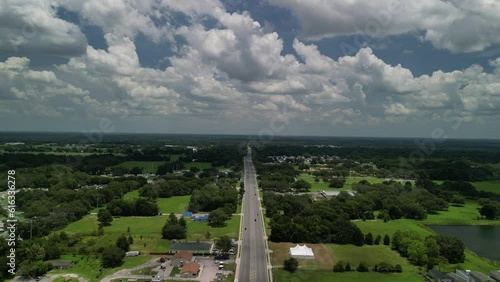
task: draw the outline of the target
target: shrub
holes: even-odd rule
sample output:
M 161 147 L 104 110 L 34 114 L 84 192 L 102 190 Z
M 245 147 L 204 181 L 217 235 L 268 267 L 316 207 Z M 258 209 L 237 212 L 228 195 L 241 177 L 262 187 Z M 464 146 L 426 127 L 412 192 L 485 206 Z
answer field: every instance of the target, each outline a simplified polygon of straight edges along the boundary
M 356 271 L 361 272 L 369 272 L 369 269 L 367 264 L 365 263 L 367 262 L 360 262 L 357 268 L 356 267 Z

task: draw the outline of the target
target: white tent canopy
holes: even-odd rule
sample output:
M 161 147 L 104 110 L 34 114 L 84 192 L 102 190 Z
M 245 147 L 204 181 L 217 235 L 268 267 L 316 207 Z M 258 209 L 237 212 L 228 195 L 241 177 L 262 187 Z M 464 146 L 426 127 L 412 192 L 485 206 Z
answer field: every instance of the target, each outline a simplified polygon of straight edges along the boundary
M 311 248 L 310 248 L 305 245 L 302 246 L 298 245 L 294 246 L 296 247 L 291 247 L 290 249 L 290 253 L 291 257 L 299 259 L 314 259 L 314 254 Z

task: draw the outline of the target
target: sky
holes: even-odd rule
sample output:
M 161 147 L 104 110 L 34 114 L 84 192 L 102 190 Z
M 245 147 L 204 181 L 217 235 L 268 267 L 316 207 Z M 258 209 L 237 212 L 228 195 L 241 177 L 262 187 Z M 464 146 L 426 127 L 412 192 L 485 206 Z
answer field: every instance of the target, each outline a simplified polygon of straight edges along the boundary
M 500 1 L 492 0 L 349 0 L 140 0 L 2 0 L 0 7 L 0 131 L 68 131 L 86 134 L 111 133 L 154 133 L 247 134 L 271 137 L 275 135 L 360 136 L 442 138 L 500 138 Z

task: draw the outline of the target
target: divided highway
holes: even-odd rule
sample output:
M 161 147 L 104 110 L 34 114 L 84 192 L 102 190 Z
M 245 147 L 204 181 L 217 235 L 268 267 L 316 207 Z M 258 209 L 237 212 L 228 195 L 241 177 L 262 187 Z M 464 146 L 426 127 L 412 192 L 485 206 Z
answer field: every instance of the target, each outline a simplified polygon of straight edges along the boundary
M 240 253 L 241 258 L 239 262 L 236 281 L 241 282 L 268 282 L 268 271 L 266 257 L 267 257 L 262 218 L 261 209 L 257 187 L 257 183 L 255 169 L 252 162 L 251 153 L 251 149 L 248 147 L 248 153 L 244 160 L 245 169 L 244 186 L 245 191 L 243 203 L 243 216 L 241 230 L 242 236 L 240 237 L 242 241 Z

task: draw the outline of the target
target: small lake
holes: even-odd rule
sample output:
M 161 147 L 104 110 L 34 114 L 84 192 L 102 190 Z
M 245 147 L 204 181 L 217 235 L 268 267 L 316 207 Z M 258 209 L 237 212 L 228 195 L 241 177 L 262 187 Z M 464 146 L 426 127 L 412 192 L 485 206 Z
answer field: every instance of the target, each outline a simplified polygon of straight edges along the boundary
M 500 261 L 500 226 L 486 226 L 446 225 L 426 225 L 438 234 L 454 236 L 462 240 L 467 248 L 471 250 L 481 257 Z

